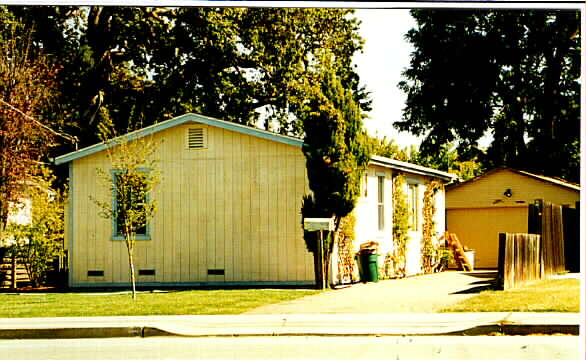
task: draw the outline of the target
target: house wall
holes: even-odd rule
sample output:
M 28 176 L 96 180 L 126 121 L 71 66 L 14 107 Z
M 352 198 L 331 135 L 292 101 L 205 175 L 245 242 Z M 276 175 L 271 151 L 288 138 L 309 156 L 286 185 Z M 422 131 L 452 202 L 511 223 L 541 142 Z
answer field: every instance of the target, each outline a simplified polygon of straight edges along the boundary
M 7 224 L 13 223 L 11 224 L 27 225 L 32 222 L 32 203 L 31 199 L 27 198 L 22 198 L 16 203 L 9 203 L 9 209 L 7 219 Z
M 358 200 L 354 212 L 356 219 L 355 231 L 356 237 L 354 244 L 355 251 L 359 250 L 361 244 L 371 241 L 375 241 L 379 243 L 379 253 L 385 254 L 393 250 L 392 233 L 392 220 L 393 210 L 392 193 L 393 189 L 392 182 L 392 170 L 387 168 L 373 165 L 369 165 L 366 172 L 366 180 L 363 180 L 361 195 Z M 378 176 L 384 176 L 384 229 L 379 231 L 378 216 Z
M 380 260 L 384 259 L 384 255 L 394 250 L 392 230 L 393 226 L 393 180 L 394 170 L 370 164 L 367 170 L 367 180 L 363 182 L 362 191 L 354 213 L 356 217 L 356 237 L 354 245 L 355 251 L 359 250 L 361 244 L 370 241 L 377 241 L 379 245 L 379 252 L 382 256 Z M 406 251 L 406 275 L 415 275 L 421 273 L 421 249 L 423 214 L 423 197 L 427 187 L 426 185 L 434 179 L 424 176 L 405 173 L 407 183 L 404 190 L 406 195 L 409 183 L 417 185 L 418 211 L 419 226 L 409 233 L 409 238 Z M 436 207 L 437 211 L 434 220 L 438 239 L 445 230 L 445 193 L 443 189 L 436 194 Z M 378 175 L 385 175 L 385 206 L 385 227 L 383 231 L 378 230 Z
M 163 182 L 152 196 L 158 203 L 158 210 L 150 226 L 151 240 L 137 240 L 136 257 L 136 269 L 155 269 L 155 276 L 138 276 L 138 283 L 152 283 L 187 284 L 205 282 L 253 283 L 258 282 L 277 282 L 304 283 L 313 281 L 313 259 L 306 249 L 302 234 L 300 209 L 302 196 L 309 191 L 305 167 L 305 159 L 299 147 L 288 145 L 214 127 L 207 127 L 208 149 L 187 150 L 185 145 L 186 129 L 192 125 L 181 125 L 156 133 L 153 141 L 162 142 L 156 155 L 160 162 Z M 71 178 L 74 197 L 70 201 L 72 221 L 71 284 L 75 286 L 129 283 L 127 252 L 123 241 L 112 240 L 112 221 L 99 218 L 97 206 L 90 201 L 90 194 L 105 200 L 111 199 L 110 191 L 96 183 L 96 168 L 110 169 L 105 152 L 100 152 L 73 161 Z M 88 277 L 89 270 L 104 270 L 104 277 Z M 208 275 L 208 269 L 224 269 L 225 275 Z
M 418 224 L 417 228 L 409 231 L 409 239 L 407 244 L 406 265 L 406 275 L 408 276 L 422 273 L 422 248 L 423 234 L 422 232 L 424 219 L 423 214 L 423 205 L 424 195 L 430 182 L 434 180 L 428 177 L 406 174 L 407 186 L 414 183 L 417 187 L 417 194 L 418 204 L 417 208 Z M 446 227 L 445 198 L 445 188 L 440 188 L 435 195 L 435 204 L 436 212 L 433 221 L 435 225 L 435 236 L 433 240 L 436 244 L 439 244 L 439 239 L 445 231 Z M 407 187 L 405 190 L 407 194 Z
M 575 202 L 579 200 L 579 192 L 568 188 L 532 178 L 508 170 L 505 169 L 495 172 L 484 177 L 480 177 L 475 181 L 450 189 L 447 193 L 447 209 L 466 208 L 520 207 L 525 207 L 536 199 L 544 199 L 553 203 L 575 207 Z M 512 193 L 512 197 L 508 198 L 503 194 L 507 189 L 511 189 Z

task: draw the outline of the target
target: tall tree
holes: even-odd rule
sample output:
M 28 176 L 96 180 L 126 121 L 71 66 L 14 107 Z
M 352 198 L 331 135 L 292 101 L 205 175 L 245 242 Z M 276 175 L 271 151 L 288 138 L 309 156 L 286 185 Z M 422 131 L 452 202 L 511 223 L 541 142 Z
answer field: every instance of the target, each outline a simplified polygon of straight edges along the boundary
M 405 38 L 415 47 L 409 68 L 403 74 L 405 80 L 398 85 L 408 95 L 403 120 L 394 125 L 399 129 L 426 136 L 420 149 L 424 155 L 435 154 L 445 143 L 454 142 L 458 144 L 458 152 L 464 161 L 478 156 L 484 168 L 505 165 L 579 182 L 579 139 L 580 13 L 573 11 L 524 11 L 508 10 L 482 11 L 414 10 L 412 14 L 417 22 L 417 28 L 410 30 Z M 487 133 L 493 136 L 493 142 L 484 154 L 478 148 L 478 140 Z
M 350 90 L 344 88 L 335 72 L 331 70 L 330 58 L 324 56 L 321 60 L 324 71 L 318 72 L 313 80 L 304 82 L 307 96 L 299 112 L 305 136 L 302 150 L 306 158 L 306 165 L 309 183 L 312 195 L 304 199 L 302 212 L 327 218 L 334 218 L 334 230 L 325 243 L 323 251 L 326 272 L 324 276 L 327 281 L 331 255 L 341 220 L 353 210 L 360 193 L 360 185 L 369 161 L 369 147 L 366 141 L 366 134 L 362 126 L 363 115 Z
M 128 122 L 140 120 L 145 126 L 190 111 L 254 126 L 264 119 L 263 127 L 276 132 L 301 135 L 301 127 L 292 108 L 304 98 L 293 96 L 300 93 L 297 80 L 305 77 L 318 52 L 326 49 L 335 54 L 335 70 L 345 88 L 352 89 L 355 98 L 364 110 L 370 105 L 366 91 L 358 86 L 358 78 L 352 66 L 352 55 L 363 47 L 357 32 L 359 24 L 346 9 L 213 8 L 89 7 L 43 7 L 12 7 L 8 8 L 22 23 L 39 28 L 35 42 L 62 63 L 63 70 L 60 74 L 61 112 L 76 135 L 81 137 L 82 147 L 98 141 L 98 125 L 109 116 L 120 132 L 128 128 Z

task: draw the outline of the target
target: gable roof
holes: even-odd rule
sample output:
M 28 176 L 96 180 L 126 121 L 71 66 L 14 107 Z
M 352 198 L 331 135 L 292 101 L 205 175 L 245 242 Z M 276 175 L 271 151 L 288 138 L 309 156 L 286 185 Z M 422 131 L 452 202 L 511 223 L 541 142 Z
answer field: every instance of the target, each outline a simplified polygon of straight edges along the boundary
M 198 123 L 225 129 L 252 136 L 299 147 L 303 146 L 303 140 L 295 137 L 277 134 L 272 132 L 256 128 L 192 113 L 188 113 L 150 126 L 149 126 L 124 135 L 127 141 L 134 140 L 183 124 Z M 378 156 L 372 156 L 370 163 L 376 165 L 394 169 L 406 171 L 411 173 L 439 178 L 445 181 L 454 181 L 458 176 L 449 173 L 413 164 Z M 59 165 L 100 152 L 110 147 L 114 146 L 118 143 L 116 141 L 108 143 L 101 142 L 73 152 L 59 156 L 54 159 L 54 164 Z
M 381 156 L 373 155 L 370 162 L 372 164 L 397 170 L 401 170 L 416 174 L 435 177 L 441 179 L 445 181 L 453 181 L 457 179 L 457 175 L 442 171 L 413 164 L 406 162 L 395 160 Z
M 135 131 L 124 135 L 128 141 L 138 139 L 183 124 L 197 123 L 204 124 L 237 132 L 273 141 L 301 147 L 303 144 L 303 140 L 290 136 L 282 135 L 252 127 L 242 125 L 232 122 L 221 120 L 192 113 L 188 113 Z M 110 147 L 116 145 L 116 142 L 106 143 L 102 142 L 55 158 L 53 162 L 57 165 L 63 164 L 104 150 Z
M 560 179 L 532 173 L 503 166 L 488 171 L 474 178 L 468 180 L 461 183 L 456 183 L 449 185 L 446 190 L 450 190 L 471 184 L 472 184 L 479 180 L 498 172 L 504 171 L 508 171 L 527 177 L 541 181 L 546 183 L 564 187 L 576 191 L 580 191 L 580 185 L 576 184 Z

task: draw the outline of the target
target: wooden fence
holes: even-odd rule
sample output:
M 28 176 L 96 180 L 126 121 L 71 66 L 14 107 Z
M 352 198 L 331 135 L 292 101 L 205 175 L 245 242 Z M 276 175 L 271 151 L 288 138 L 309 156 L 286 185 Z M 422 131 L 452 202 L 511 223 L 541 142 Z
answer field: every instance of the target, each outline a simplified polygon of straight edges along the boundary
M 580 205 L 578 201 L 575 208 L 566 207 L 562 208 L 564 242 L 565 260 L 566 270 L 576 273 L 580 272 L 580 232 L 579 213 Z
M 542 279 L 543 275 L 543 271 L 540 246 L 541 240 L 540 235 L 519 233 L 514 234 L 510 233 L 500 233 L 499 236 L 498 278 L 499 284 L 504 290 L 521 286 L 525 282 Z
M 565 248 L 566 236 L 564 236 L 564 220 L 562 206 L 553 204 L 542 200 L 537 200 L 529 206 L 528 233 L 541 235 L 541 254 L 543 265 L 544 276 L 546 277 L 564 272 L 566 269 L 566 257 Z

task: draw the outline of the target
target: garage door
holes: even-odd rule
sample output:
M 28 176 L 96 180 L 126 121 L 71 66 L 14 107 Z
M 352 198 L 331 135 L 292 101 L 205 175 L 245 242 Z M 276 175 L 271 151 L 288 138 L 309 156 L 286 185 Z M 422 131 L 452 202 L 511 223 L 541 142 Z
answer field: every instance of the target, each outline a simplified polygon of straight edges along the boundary
M 456 234 L 463 246 L 475 250 L 475 268 L 496 268 L 498 264 L 498 233 L 503 232 L 520 233 L 527 232 L 528 211 L 526 207 L 521 208 L 501 208 L 479 209 L 449 209 L 447 212 L 447 230 Z

